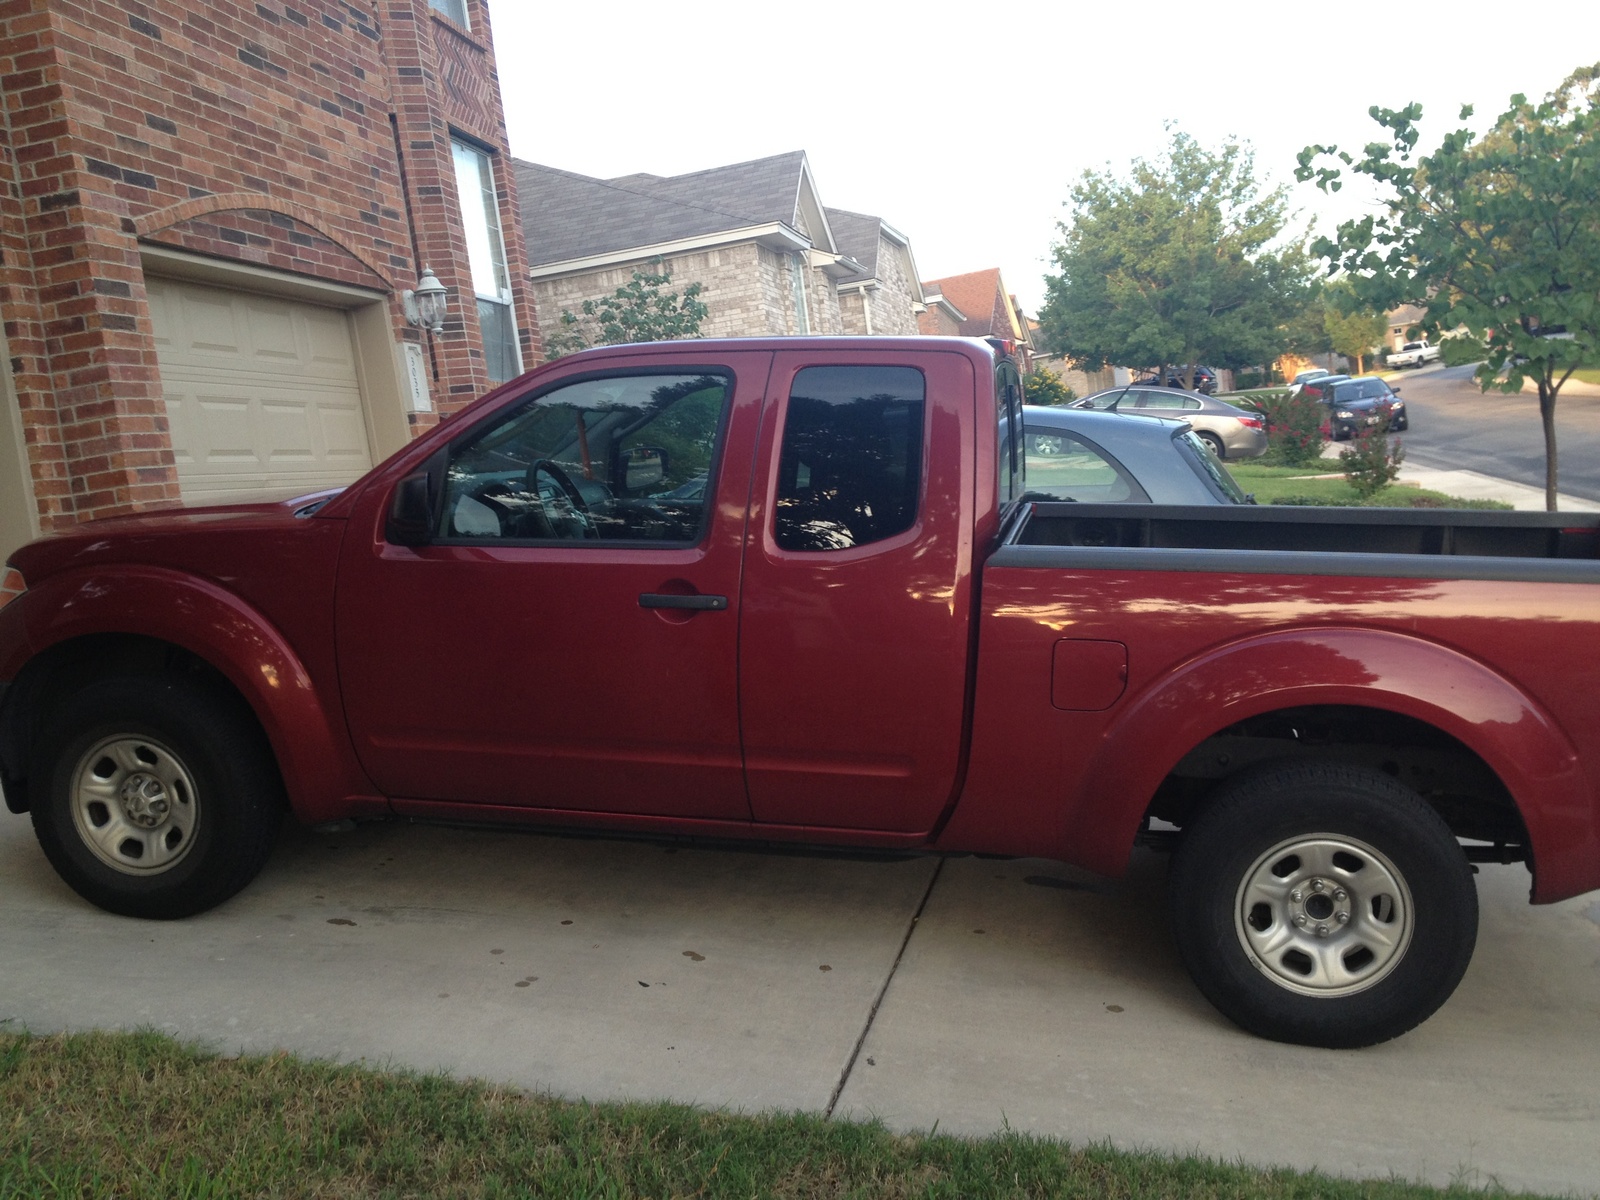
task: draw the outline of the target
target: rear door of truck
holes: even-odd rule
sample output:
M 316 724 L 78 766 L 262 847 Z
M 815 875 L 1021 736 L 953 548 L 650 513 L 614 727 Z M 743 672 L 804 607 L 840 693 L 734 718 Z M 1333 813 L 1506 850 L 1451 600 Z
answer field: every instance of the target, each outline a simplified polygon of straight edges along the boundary
M 988 367 L 965 347 L 943 350 L 798 351 L 777 353 L 767 394 L 747 528 L 740 624 L 740 704 L 751 811 L 758 822 L 908 833 L 931 830 L 951 800 L 961 765 L 972 617 L 974 514 L 979 383 L 988 397 Z M 995 419 L 986 399 L 982 420 Z M 980 472 L 992 488 L 993 470 Z

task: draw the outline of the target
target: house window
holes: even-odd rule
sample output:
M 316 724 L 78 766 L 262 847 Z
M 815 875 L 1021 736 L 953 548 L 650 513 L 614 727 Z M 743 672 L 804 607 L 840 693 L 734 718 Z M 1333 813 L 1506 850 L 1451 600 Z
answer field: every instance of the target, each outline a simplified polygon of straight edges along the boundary
M 504 242 L 501 229 L 491 156 L 478 148 L 458 141 L 452 141 L 456 178 L 488 375 L 496 385 L 518 376 L 522 370 Z
M 470 29 L 466 6 L 466 0 L 430 0 L 431 8 L 453 21 L 464 29 Z

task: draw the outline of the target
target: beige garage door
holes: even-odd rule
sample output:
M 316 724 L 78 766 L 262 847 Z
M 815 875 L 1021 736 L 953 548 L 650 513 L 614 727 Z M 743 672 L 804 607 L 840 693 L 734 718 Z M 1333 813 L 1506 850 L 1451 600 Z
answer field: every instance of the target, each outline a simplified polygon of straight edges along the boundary
M 349 483 L 370 467 L 372 461 L 358 380 L 350 317 L 343 310 L 152 276 L 147 281 L 156 345 L 182 496 L 189 503 L 208 503 L 267 493 L 287 496 Z

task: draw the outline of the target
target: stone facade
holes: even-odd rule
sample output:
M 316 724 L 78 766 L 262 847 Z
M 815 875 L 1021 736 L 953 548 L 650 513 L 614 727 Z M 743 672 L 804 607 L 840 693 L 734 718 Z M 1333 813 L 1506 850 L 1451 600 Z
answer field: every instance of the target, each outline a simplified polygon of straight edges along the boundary
M 844 333 L 880 336 L 915 336 L 921 332 L 918 311 L 922 307 L 914 279 L 907 269 L 908 258 L 903 247 L 888 237 L 879 235 L 876 262 L 877 286 L 845 285 L 841 288 L 840 301 Z
M 395 394 L 367 399 L 396 405 L 395 427 L 431 424 L 437 413 L 401 415 L 402 345 L 419 343 L 426 352 L 434 408 L 449 412 L 488 389 L 452 157 L 451 130 L 460 130 L 503 161 L 506 140 L 485 0 L 466 0 L 471 29 L 459 28 L 420 0 L 389 0 L 381 6 L 328 0 L 145 0 L 14 0 L 0 5 L 0 77 L 6 120 L 0 124 L 0 310 L 4 323 L 7 422 L 20 430 L 20 452 L 0 435 L 0 472 L 24 470 L 33 510 L 0 526 L 10 549 L 18 529 L 51 530 L 84 518 L 174 504 L 180 496 L 144 278 L 151 252 L 176 250 L 249 279 L 277 278 L 359 289 L 383 310 L 389 359 L 363 385 Z M 537 326 L 526 294 L 519 211 L 510 170 L 495 173 L 524 359 L 538 360 Z M 406 323 L 400 296 L 430 266 L 453 296 L 446 329 L 430 339 Z
M 672 280 L 665 290 L 680 293 L 695 281 L 703 285 L 700 299 L 709 309 L 700 331 L 705 337 L 748 337 L 847 332 L 836 285 L 822 270 L 809 267 L 803 254 L 775 250 L 751 241 L 661 259 L 643 258 L 599 271 L 534 279 L 531 287 L 541 327 L 559 331 L 564 310 L 579 315 L 583 301 L 602 299 L 629 282 L 635 271 L 667 270 Z M 797 266 L 805 295 L 807 323 L 803 330 L 798 317 L 794 280 Z

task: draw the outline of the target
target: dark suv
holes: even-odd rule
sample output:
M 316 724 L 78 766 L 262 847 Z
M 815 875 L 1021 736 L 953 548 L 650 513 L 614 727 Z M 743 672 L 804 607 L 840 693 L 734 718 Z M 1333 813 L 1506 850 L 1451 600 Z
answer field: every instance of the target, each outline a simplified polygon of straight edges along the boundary
M 1181 389 L 1186 388 L 1185 378 L 1188 368 L 1168 368 L 1164 380 L 1156 372 L 1134 381 L 1133 386 L 1162 386 Z M 1215 370 L 1209 367 L 1197 365 L 1194 369 L 1194 381 L 1193 390 L 1211 396 L 1217 389 L 1217 376 Z

